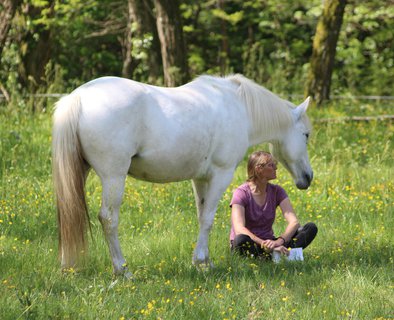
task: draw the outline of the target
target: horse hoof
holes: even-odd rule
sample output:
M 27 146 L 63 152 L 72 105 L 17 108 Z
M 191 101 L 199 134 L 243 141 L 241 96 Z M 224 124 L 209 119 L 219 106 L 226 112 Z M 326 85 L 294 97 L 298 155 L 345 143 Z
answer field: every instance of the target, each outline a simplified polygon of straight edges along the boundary
M 122 272 L 120 272 L 114 273 L 114 277 L 120 279 L 118 278 L 122 278 L 126 280 L 133 280 L 134 276 L 133 275 L 130 271 L 126 270 Z
M 133 274 L 129 271 L 125 271 L 123 274 L 124 279 L 129 280 L 133 280 Z
M 205 260 L 207 261 L 194 262 L 194 264 L 198 271 L 205 272 L 207 272 L 211 270 L 212 269 L 214 269 L 214 264 L 209 260 Z
M 122 277 L 127 280 L 131 280 L 133 279 L 133 275 L 129 270 L 126 264 L 123 264 L 121 268 L 117 270 L 115 268 L 114 273 L 114 275 L 120 277 L 118 276 Z

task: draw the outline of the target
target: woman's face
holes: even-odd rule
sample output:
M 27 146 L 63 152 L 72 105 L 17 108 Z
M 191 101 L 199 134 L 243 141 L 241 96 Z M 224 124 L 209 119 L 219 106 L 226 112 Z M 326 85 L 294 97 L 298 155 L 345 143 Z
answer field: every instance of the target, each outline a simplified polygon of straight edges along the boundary
M 270 180 L 276 179 L 277 161 L 272 157 L 270 157 L 266 163 L 257 165 L 257 169 L 258 177 L 263 179 Z

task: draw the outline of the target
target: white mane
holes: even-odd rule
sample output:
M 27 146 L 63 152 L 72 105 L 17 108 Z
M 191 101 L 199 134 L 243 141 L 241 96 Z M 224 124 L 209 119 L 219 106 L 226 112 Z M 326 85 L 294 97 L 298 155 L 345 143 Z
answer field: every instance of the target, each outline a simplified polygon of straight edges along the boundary
M 244 102 L 251 120 L 253 128 L 265 136 L 269 136 L 273 133 L 277 133 L 284 130 L 293 124 L 293 119 L 291 113 L 291 108 L 295 108 L 293 104 L 285 100 L 280 98 L 265 88 L 239 74 L 227 76 L 227 79 L 239 84 L 238 94 Z

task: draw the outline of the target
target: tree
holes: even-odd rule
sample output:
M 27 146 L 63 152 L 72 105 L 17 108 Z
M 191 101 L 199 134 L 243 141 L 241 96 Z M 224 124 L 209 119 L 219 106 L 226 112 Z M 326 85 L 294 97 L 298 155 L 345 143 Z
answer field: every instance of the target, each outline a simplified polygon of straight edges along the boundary
M 123 76 L 143 82 L 163 85 L 162 57 L 166 63 L 165 70 L 167 79 L 172 72 L 185 79 L 175 83 L 187 82 L 187 75 L 241 73 L 274 91 L 286 94 L 298 93 L 303 90 L 317 98 L 319 85 L 329 91 L 340 94 L 371 95 L 392 95 L 393 89 L 394 33 L 394 6 L 382 6 L 381 1 L 375 0 L 360 2 L 348 1 L 342 23 L 347 26 L 341 30 L 336 45 L 338 51 L 328 51 L 328 46 L 319 45 L 316 24 L 322 18 L 322 0 L 265 1 L 247 0 L 179 0 L 175 2 L 167 0 L 79 0 L 65 1 L 43 0 L 0 0 L 0 39 L 1 51 L 0 74 L 0 90 L 16 97 L 18 92 L 47 91 L 66 92 L 91 79 L 107 75 Z M 330 68 L 322 58 L 313 64 L 317 72 L 313 74 L 316 87 L 306 86 L 308 73 L 306 67 L 310 68 L 313 48 L 311 39 L 315 36 L 315 48 L 324 48 L 324 58 L 336 56 Z M 339 14 L 334 12 L 331 23 L 325 16 L 327 38 L 338 34 L 334 27 Z M 9 10 L 15 2 L 19 4 L 13 19 Z M 332 85 L 320 85 L 324 75 Z M 342 2 L 325 0 L 325 4 Z M 187 55 L 183 45 L 183 40 L 187 45 Z M 158 23 L 162 36 L 158 37 Z M 186 71 L 181 71 L 183 65 Z
M 187 60 L 185 44 L 183 36 L 183 30 L 178 1 L 172 0 L 155 0 L 156 20 L 157 28 L 161 45 L 161 49 L 164 77 L 164 82 L 166 86 L 175 86 L 183 84 L 189 80 Z
M 3 0 L 1 4 L 0 5 L 0 58 L 6 41 L 8 33 L 10 29 L 12 20 L 15 14 L 16 10 L 18 6 L 21 2 L 20 0 Z
M 128 0 L 128 21 L 125 38 L 123 46 L 124 56 L 122 72 L 122 76 L 132 78 L 135 76 L 135 71 L 138 65 L 142 62 L 147 64 L 148 82 L 153 83 L 157 81 L 161 74 L 160 43 L 156 25 L 156 19 L 153 12 L 153 4 L 151 0 Z M 141 53 L 146 53 L 145 56 Z
M 54 63 L 61 65 L 66 71 L 68 80 L 71 85 L 71 88 L 97 77 L 105 75 L 121 75 L 124 57 L 122 48 L 124 41 L 127 22 L 127 1 L 121 0 L 94 0 L 90 1 L 80 0 L 74 0 L 72 1 L 56 1 L 55 16 L 51 23 L 51 29 L 54 35 L 53 40 L 56 41 L 52 51 Z
M 313 48 L 306 88 L 305 92 L 307 96 L 312 96 L 318 105 L 319 105 L 325 100 L 329 99 L 332 72 L 333 72 L 335 57 L 337 43 L 343 19 L 344 11 L 347 1 L 348 0 L 325 0 L 323 12 L 318 22 L 313 43 Z
M 22 11 L 20 14 L 26 18 L 30 25 L 35 25 L 32 29 L 28 28 L 21 39 L 22 46 L 20 54 L 21 54 L 20 79 L 24 87 L 26 87 L 35 92 L 40 85 L 43 84 L 43 77 L 45 73 L 45 68 L 51 57 L 52 42 L 51 31 L 45 23 L 36 21 L 40 19 L 44 16 L 48 19 L 52 15 L 55 4 L 55 0 L 45 1 L 44 5 L 40 3 L 36 5 L 28 3 L 22 5 Z M 45 15 L 42 13 L 45 11 Z
M 221 41 L 221 45 L 218 54 L 220 69 L 220 73 L 224 76 L 227 71 L 228 67 L 229 47 L 228 35 L 227 26 L 227 21 L 224 19 L 220 19 Z M 217 0 L 217 3 L 218 11 L 225 13 L 224 8 L 225 10 L 225 5 L 224 0 Z
M 21 2 L 20 0 L 4 0 L 0 5 L 0 61 L 2 55 L 3 49 L 5 45 L 7 38 L 12 22 L 12 21 L 17 9 Z M 7 101 L 10 99 L 9 95 L 7 91 L 0 82 L 0 90 L 3 94 Z

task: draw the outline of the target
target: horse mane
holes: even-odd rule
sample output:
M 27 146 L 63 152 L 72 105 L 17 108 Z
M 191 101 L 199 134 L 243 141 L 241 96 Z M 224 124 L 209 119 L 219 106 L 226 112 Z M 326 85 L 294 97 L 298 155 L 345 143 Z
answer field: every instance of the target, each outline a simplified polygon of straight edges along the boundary
M 248 113 L 254 128 L 266 136 L 270 136 L 283 130 L 291 126 L 293 122 L 293 119 L 290 110 L 295 107 L 291 102 L 282 99 L 267 89 L 259 85 L 240 74 L 236 74 L 225 77 L 228 79 L 238 84 L 239 86 L 237 93 L 245 104 Z

